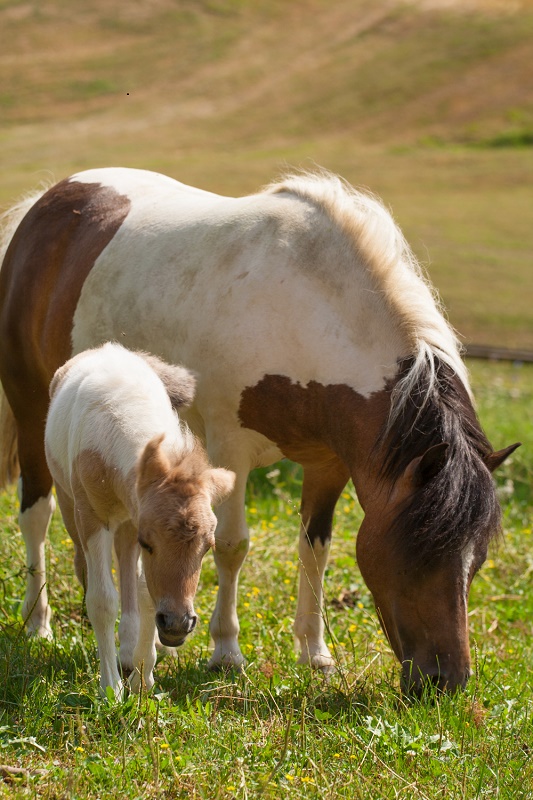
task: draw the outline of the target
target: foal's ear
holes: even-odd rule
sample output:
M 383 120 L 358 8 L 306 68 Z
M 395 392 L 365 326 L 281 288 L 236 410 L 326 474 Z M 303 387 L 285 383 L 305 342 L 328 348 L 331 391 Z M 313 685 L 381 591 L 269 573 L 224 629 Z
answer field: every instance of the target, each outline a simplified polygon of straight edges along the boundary
M 502 464 L 522 443 L 516 443 L 508 447 L 491 453 L 484 458 L 484 462 L 488 469 L 492 472 Z
M 234 487 L 236 477 L 235 473 L 223 468 L 212 468 L 207 470 L 202 477 L 211 498 L 211 502 L 215 505 L 226 499 L 231 493 Z
M 440 472 L 444 467 L 448 457 L 449 442 L 442 442 L 431 447 L 421 456 L 412 460 L 405 471 L 405 477 L 409 482 L 413 488 L 421 488 Z
M 170 463 L 165 455 L 162 451 L 160 446 L 164 438 L 164 434 L 160 434 L 149 441 L 139 459 L 136 470 L 137 474 L 137 486 L 142 487 L 146 486 L 151 483 L 162 480 L 168 473 L 170 469 Z

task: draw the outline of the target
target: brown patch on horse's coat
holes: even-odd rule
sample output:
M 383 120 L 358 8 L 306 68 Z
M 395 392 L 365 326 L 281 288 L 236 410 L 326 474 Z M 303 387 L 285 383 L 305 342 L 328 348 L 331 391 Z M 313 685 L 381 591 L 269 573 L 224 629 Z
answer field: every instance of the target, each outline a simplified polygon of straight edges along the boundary
M 50 490 L 51 481 L 43 452 L 33 444 L 44 439 L 44 427 L 49 398 L 48 387 L 55 370 L 72 355 L 71 331 L 73 318 L 83 285 L 96 260 L 118 231 L 130 209 L 130 200 L 111 189 L 97 185 L 64 180 L 45 193 L 28 212 L 18 227 L 8 248 L 0 274 L 0 377 L 6 396 L 18 422 L 19 440 L 19 460 L 26 466 L 21 507 L 22 512 Z M 61 275 L 62 292 L 53 292 Z
M 325 466 L 330 462 L 340 460 L 349 469 L 356 486 L 361 504 L 365 508 L 365 489 L 358 477 L 359 473 L 373 471 L 369 459 L 380 431 L 388 415 L 390 403 L 390 392 L 384 389 L 365 398 L 347 385 L 341 384 L 324 385 L 312 380 L 305 386 L 292 382 L 289 377 L 278 375 L 266 375 L 254 386 L 248 387 L 242 392 L 238 413 L 241 424 L 261 433 L 276 444 L 285 456 L 303 465 L 323 462 Z
M 241 424 L 259 432 L 275 443 L 286 457 L 303 465 L 304 471 L 301 512 L 302 522 L 311 546 L 318 538 L 324 545 L 331 536 L 334 509 L 339 496 L 351 476 L 354 483 L 359 501 L 365 511 L 375 499 L 378 477 L 379 455 L 375 451 L 375 443 L 388 415 L 390 404 L 390 392 L 385 389 L 365 398 L 347 385 L 341 384 L 324 385 L 312 380 L 305 386 L 292 382 L 287 376 L 265 375 L 254 387 L 248 387 L 242 392 L 239 410 Z

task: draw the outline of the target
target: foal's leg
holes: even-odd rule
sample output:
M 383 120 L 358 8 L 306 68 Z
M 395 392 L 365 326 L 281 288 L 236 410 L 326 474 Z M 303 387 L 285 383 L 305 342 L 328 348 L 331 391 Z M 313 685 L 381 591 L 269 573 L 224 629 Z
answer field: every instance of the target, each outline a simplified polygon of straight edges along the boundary
M 308 663 L 314 668 L 327 670 L 333 667 L 333 659 L 324 640 L 323 597 L 323 581 L 330 546 L 333 514 L 336 503 L 349 477 L 349 473 L 340 462 L 304 467 L 301 513 L 302 520 L 299 544 L 300 571 L 298 603 L 294 629 L 301 651 L 299 663 Z
M 113 534 L 102 526 L 98 520 L 76 507 L 76 525 L 85 550 L 87 565 L 87 583 L 86 600 L 87 612 L 94 631 L 98 646 L 100 662 L 100 684 L 104 694 L 106 687 L 111 686 L 117 698 L 122 697 L 122 685 L 117 666 L 115 639 L 115 625 L 119 607 L 118 596 L 112 576 L 112 562 Z
M 64 525 L 72 540 L 74 545 L 74 564 L 76 575 L 85 592 L 87 586 L 87 566 L 82 544 L 76 527 L 74 502 L 68 493 L 64 491 L 60 485 L 56 483 L 56 492 Z
M 123 674 L 129 674 L 133 668 L 133 657 L 139 634 L 139 609 L 137 597 L 137 579 L 140 550 L 137 539 L 137 530 L 129 520 L 118 527 L 114 535 L 114 545 L 117 558 L 120 590 L 121 615 L 118 629 L 120 646 L 119 651 L 119 656 Z
M 147 689 L 151 689 L 154 685 L 153 672 L 157 657 L 156 648 L 156 637 L 155 608 L 149 593 L 143 571 L 138 578 L 138 598 L 140 617 L 140 625 L 137 643 L 133 658 L 134 670 L 130 677 L 129 681 L 132 691 L 139 692 L 141 687 L 141 673 Z
M 240 628 L 236 609 L 239 572 L 247 554 L 249 545 L 249 534 L 246 522 L 244 505 L 246 481 L 248 472 L 229 466 L 237 474 L 235 487 L 230 497 L 217 508 L 218 523 L 216 533 L 216 543 L 214 555 L 218 573 L 219 585 L 216 604 L 210 623 L 210 630 L 214 643 L 214 650 L 208 666 L 212 669 L 231 667 L 240 668 L 245 661 L 239 646 L 238 637 Z

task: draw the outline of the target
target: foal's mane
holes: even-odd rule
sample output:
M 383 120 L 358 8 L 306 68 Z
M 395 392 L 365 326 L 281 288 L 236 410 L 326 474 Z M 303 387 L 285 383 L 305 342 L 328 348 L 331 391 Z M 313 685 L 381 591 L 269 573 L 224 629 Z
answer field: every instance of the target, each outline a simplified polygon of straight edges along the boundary
M 481 428 L 474 409 L 467 371 L 461 356 L 460 343 L 444 315 L 435 292 L 391 215 L 379 200 L 367 193 L 355 189 L 333 174 L 321 172 L 290 175 L 266 188 L 271 193 L 289 192 L 321 209 L 344 232 L 354 251 L 354 268 L 364 269 L 395 320 L 408 346 L 395 380 L 390 384 L 390 413 L 376 444 L 374 456 L 381 459 L 381 477 L 394 483 L 413 459 L 420 456 L 431 446 L 443 442 L 449 443 L 445 466 L 428 484 L 412 494 L 393 522 L 393 532 L 399 551 L 415 566 L 427 565 L 443 554 L 460 551 L 472 542 L 487 541 L 500 527 L 500 512 L 491 475 L 482 459 L 493 451 Z

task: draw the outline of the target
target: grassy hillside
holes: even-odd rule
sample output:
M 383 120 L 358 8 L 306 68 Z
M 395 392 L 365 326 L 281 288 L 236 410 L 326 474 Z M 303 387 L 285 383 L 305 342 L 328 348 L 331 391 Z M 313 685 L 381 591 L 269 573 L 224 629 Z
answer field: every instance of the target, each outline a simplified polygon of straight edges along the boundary
M 66 0 L 1 0 L 0 5 L 0 137 L 2 168 L 0 203 L 6 204 L 39 183 L 89 166 L 119 164 L 152 168 L 215 191 L 237 193 L 253 191 L 288 165 L 309 167 L 316 162 L 380 194 L 392 209 L 441 292 L 453 322 L 467 340 L 533 347 L 531 255 L 533 250 L 531 219 L 533 152 L 533 2 L 421 0 L 409 3 L 393 0 L 213 0 L 167 0 L 71 3 Z

